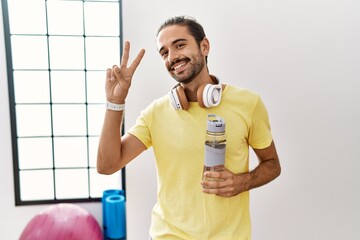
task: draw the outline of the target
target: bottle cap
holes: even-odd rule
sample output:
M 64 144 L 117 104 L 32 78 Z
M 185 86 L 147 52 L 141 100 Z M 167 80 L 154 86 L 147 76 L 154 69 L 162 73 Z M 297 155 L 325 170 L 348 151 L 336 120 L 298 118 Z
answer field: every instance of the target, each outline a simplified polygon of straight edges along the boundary
M 208 116 L 207 127 L 207 131 L 214 132 L 225 132 L 225 121 L 218 116 L 214 114 L 209 114 Z

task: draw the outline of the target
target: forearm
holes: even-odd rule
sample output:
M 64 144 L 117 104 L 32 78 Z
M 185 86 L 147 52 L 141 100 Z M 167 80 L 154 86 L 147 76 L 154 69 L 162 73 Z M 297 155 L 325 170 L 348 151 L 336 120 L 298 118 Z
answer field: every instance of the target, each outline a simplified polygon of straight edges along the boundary
M 276 178 L 280 173 L 280 166 L 279 161 L 276 157 L 276 159 L 262 160 L 259 164 L 255 169 L 249 172 L 243 173 L 235 174 L 227 169 L 223 171 L 217 172 L 204 172 L 204 179 L 201 184 L 202 184 L 204 193 L 213 194 L 224 197 L 231 197 L 239 194 L 246 191 L 259 187 L 268 183 Z M 213 179 L 211 180 L 205 180 L 207 179 Z
M 111 174 L 115 172 L 121 168 L 119 164 L 121 157 L 121 128 L 123 116 L 123 111 L 116 111 L 106 110 L 106 112 L 102 131 L 100 136 L 99 143 L 97 159 L 97 172 L 104 174 Z
M 269 160 L 261 161 L 257 167 L 253 170 L 247 173 L 240 174 L 239 173 L 237 177 L 240 188 L 244 188 L 239 192 L 250 190 L 264 185 L 270 182 L 279 176 L 281 172 L 280 164 L 278 159 L 274 158 Z
M 210 194 L 215 194 L 219 196 L 227 197 L 231 197 L 237 195 L 241 193 L 264 185 L 275 179 L 276 177 L 280 175 L 281 170 L 279 158 L 278 158 L 275 147 L 274 142 L 272 142 L 270 146 L 264 149 L 253 149 L 258 157 L 259 161 L 259 165 L 253 170 L 249 172 L 236 174 L 227 169 L 223 171 L 219 172 L 204 172 L 204 179 L 217 179 L 215 180 L 202 180 L 203 192 Z

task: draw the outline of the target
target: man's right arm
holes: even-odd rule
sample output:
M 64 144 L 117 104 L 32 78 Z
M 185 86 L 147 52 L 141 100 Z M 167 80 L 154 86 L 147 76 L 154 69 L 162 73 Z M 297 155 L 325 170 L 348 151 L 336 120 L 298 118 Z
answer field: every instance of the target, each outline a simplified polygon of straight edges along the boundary
M 122 123 L 123 111 L 118 111 L 106 110 L 105 118 L 103 127 L 99 142 L 99 145 L 97 159 L 97 171 L 102 174 L 110 174 L 114 173 L 122 168 L 142 152 L 146 150 L 146 146 L 137 138 L 130 134 L 126 134 L 121 138 L 121 125 Z
M 123 110 L 119 109 L 113 110 L 108 108 L 106 111 L 103 127 L 100 138 L 99 143 L 97 161 L 97 171 L 102 174 L 111 174 L 122 168 L 133 159 L 146 149 L 145 145 L 138 139 L 134 136 L 130 135 L 121 136 L 121 129 L 123 117 Z M 113 67 L 106 70 L 106 75 L 105 88 L 107 101 L 114 104 L 124 104 L 129 90 L 134 72 L 140 63 L 145 52 L 144 48 L 141 50 L 129 67 L 127 66 L 129 57 L 130 44 L 127 40 L 124 44 L 124 50 L 120 66 L 113 65 Z

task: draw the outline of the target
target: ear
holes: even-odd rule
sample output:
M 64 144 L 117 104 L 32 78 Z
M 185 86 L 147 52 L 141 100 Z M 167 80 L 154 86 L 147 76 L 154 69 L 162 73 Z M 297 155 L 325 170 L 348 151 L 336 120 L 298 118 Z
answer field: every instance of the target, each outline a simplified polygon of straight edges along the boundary
M 204 38 L 200 43 L 201 52 L 203 55 L 204 56 L 208 56 L 210 48 L 210 44 L 208 39 L 205 36 Z

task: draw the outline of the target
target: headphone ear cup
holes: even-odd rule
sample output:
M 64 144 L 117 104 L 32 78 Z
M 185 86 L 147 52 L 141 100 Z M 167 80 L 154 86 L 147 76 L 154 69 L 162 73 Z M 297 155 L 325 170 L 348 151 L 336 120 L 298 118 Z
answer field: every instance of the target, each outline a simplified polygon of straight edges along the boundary
M 190 106 L 183 88 L 181 86 L 177 86 L 179 87 L 176 87 L 176 91 L 178 96 L 179 101 L 183 110 L 188 110 Z
M 203 84 L 201 85 L 200 85 L 197 91 L 197 96 L 198 104 L 201 106 L 199 107 L 206 108 L 205 104 L 204 103 L 203 95 L 204 89 L 205 88 L 207 84 Z
M 201 107 L 206 108 L 214 107 L 219 105 L 221 100 L 222 90 L 222 85 L 218 84 L 218 85 L 209 84 L 205 84 L 200 86 L 197 93 L 198 103 Z

